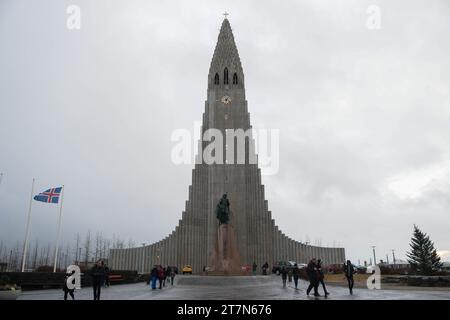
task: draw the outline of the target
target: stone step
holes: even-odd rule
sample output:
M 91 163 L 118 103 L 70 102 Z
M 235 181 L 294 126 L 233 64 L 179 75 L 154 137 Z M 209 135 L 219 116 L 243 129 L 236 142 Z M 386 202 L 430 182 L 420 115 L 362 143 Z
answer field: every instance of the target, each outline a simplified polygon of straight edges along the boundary
M 274 281 L 273 277 L 269 276 L 255 275 L 257 276 L 226 276 L 222 275 L 208 276 L 198 276 L 194 275 L 190 276 L 183 275 L 185 276 L 178 276 L 176 285 L 197 286 L 245 286 L 256 286 Z M 277 278 L 274 279 L 277 280 Z
M 238 272 L 226 271 L 210 271 L 205 275 L 208 276 L 247 276 L 247 274 Z

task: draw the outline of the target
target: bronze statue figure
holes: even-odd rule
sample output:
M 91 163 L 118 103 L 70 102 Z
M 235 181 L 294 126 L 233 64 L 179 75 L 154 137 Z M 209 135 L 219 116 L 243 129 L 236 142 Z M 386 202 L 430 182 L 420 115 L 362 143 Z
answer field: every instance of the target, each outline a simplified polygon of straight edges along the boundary
M 216 207 L 216 216 L 219 221 L 219 225 L 222 224 L 228 224 L 230 212 L 229 205 L 230 207 L 229 201 L 227 198 L 227 194 L 224 194 L 220 200 Z

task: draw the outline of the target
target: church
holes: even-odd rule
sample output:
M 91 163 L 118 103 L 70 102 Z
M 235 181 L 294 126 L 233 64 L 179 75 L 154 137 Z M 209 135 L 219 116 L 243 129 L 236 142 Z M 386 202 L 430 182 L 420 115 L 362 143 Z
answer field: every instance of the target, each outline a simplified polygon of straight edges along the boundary
M 312 258 L 321 258 L 324 265 L 341 263 L 345 261 L 345 248 L 337 248 L 313 246 L 292 239 L 283 233 L 276 224 L 265 198 L 265 189 L 261 182 L 261 172 L 256 161 L 250 160 L 257 159 L 250 136 L 245 142 L 245 161 L 228 161 L 221 163 L 210 163 L 206 161 L 196 161 L 192 174 L 192 184 L 189 188 L 189 196 L 178 225 L 168 236 L 155 243 L 146 246 L 126 249 L 111 249 L 109 263 L 112 270 L 133 270 L 148 273 L 155 264 L 166 266 L 176 266 L 181 269 L 185 265 L 191 265 L 194 273 L 199 273 L 208 265 L 210 256 L 213 252 L 219 225 L 215 212 L 216 205 L 225 193 L 228 197 L 230 210 L 229 224 L 234 228 L 241 266 L 256 264 L 260 267 L 266 262 L 271 266 L 276 261 L 294 261 L 298 263 L 306 263 Z M 221 27 L 209 71 L 208 78 L 207 98 L 202 120 L 202 137 L 208 129 L 220 130 L 225 137 L 229 129 L 246 131 L 252 128 L 245 93 L 245 80 L 242 65 L 229 21 L 226 17 Z M 202 139 L 199 143 L 199 155 L 203 155 L 208 143 Z M 223 154 L 227 153 L 227 145 L 223 144 Z

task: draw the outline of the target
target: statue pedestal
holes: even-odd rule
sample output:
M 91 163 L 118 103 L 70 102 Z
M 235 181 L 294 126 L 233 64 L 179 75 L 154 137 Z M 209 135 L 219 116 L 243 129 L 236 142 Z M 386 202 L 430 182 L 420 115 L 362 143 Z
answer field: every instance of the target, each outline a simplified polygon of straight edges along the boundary
M 241 268 L 240 255 L 238 250 L 236 238 L 235 234 L 234 229 L 231 225 L 227 224 L 221 224 L 218 229 L 216 241 L 215 245 L 214 250 L 210 258 L 209 265 L 213 273 L 218 273 L 226 275 L 239 274 L 241 273 Z

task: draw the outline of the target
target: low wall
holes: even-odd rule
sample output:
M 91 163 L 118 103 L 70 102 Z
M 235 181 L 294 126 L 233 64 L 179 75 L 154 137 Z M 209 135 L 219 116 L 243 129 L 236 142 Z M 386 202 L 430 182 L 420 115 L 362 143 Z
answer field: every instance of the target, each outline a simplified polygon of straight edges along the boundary
M 5 276 L 9 278 L 11 282 L 16 284 L 24 290 L 49 289 L 52 288 L 62 288 L 65 274 L 64 272 L 55 272 L 57 273 L 49 272 L 0 272 L 0 277 Z M 112 275 L 121 275 L 122 280 L 109 282 L 111 285 L 118 284 L 135 283 L 143 280 L 137 273 L 136 271 L 120 271 L 114 272 L 114 271 L 109 274 Z M 81 275 L 81 287 L 87 287 L 92 285 L 92 279 L 89 273 L 85 273 Z
M 414 275 L 410 276 L 406 276 L 401 275 L 397 276 L 393 275 L 387 276 L 382 276 L 381 282 L 386 283 L 402 285 L 407 286 L 430 287 L 450 287 L 450 276 L 416 276 Z

